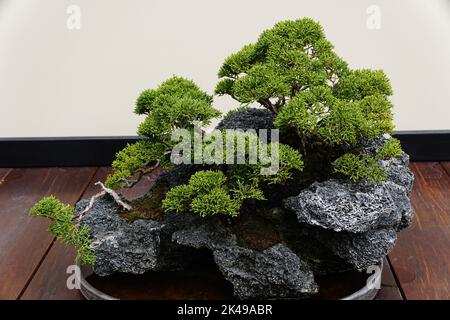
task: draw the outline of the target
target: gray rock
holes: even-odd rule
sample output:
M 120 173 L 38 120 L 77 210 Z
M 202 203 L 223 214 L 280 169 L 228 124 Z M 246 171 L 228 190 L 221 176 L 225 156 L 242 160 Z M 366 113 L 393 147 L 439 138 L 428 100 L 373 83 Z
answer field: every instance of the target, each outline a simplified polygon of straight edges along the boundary
M 273 123 L 275 116 L 268 109 L 262 109 L 250 108 L 248 109 L 238 110 L 229 114 L 222 119 L 217 126 L 216 129 L 220 130 L 227 129 L 240 129 L 244 130 L 253 129 L 257 130 L 260 129 L 274 129 L 275 127 Z
M 411 205 L 409 196 L 408 192 L 405 188 L 400 185 L 388 180 L 388 181 L 384 182 L 383 184 L 386 189 L 389 190 L 391 197 L 397 208 L 397 209 L 401 216 L 401 220 L 398 224 L 394 224 L 390 225 L 396 230 L 399 231 L 408 227 L 411 225 L 413 218 L 413 210 Z
M 364 270 L 369 266 L 376 264 L 392 249 L 396 239 L 396 232 L 411 225 L 413 213 L 409 197 L 413 183 L 413 175 L 409 168 L 409 157 L 404 153 L 400 158 L 378 161 L 379 165 L 387 171 L 387 177 L 385 181 L 377 185 L 366 182 L 355 182 L 332 179 L 315 183 L 303 190 L 296 196 L 287 198 L 283 203 L 286 208 L 294 211 L 299 222 L 312 227 L 304 229 L 313 239 L 328 249 L 336 256 L 358 270 Z M 359 152 L 374 156 L 391 136 L 385 135 L 363 142 L 358 146 Z M 315 272 L 319 266 L 326 272 L 328 268 L 323 262 L 314 268 Z M 342 264 L 342 272 L 346 264 Z
M 237 244 L 236 237 L 229 228 L 225 226 L 217 219 L 206 219 L 197 224 L 195 224 L 186 230 L 181 230 L 174 233 L 173 240 L 180 244 L 197 248 L 207 248 L 212 251 L 215 262 L 226 279 L 232 283 L 235 297 L 240 299 L 275 298 L 296 298 L 308 296 L 318 292 L 318 287 L 314 280 L 314 276 L 308 265 L 285 245 L 280 243 L 262 251 L 242 247 Z
M 148 221 L 138 220 L 132 223 L 128 223 L 118 215 L 118 206 L 108 197 L 106 196 L 97 200 L 87 216 L 86 215 L 80 224 L 89 226 L 95 247 L 96 262 L 94 268 L 95 273 L 102 276 L 108 275 L 117 272 L 124 272 L 128 273 L 139 274 L 149 270 L 153 270 L 158 268 L 158 252 L 159 236 L 161 232 L 162 225 L 155 221 Z M 80 208 L 84 207 L 88 201 L 80 201 L 76 207 Z
M 387 178 L 383 183 L 376 185 L 365 182 L 353 182 L 345 180 L 329 180 L 313 184 L 308 188 L 301 191 L 298 196 L 291 197 L 285 200 L 285 207 L 295 211 L 300 222 L 321 227 L 339 232 L 344 231 L 356 233 L 366 232 L 372 229 L 391 227 L 396 230 L 400 230 L 410 225 L 412 221 L 413 213 L 410 202 L 409 196 L 411 192 L 414 178 L 409 166 L 409 157 L 404 152 L 400 158 L 378 161 L 379 165 L 387 172 Z M 375 157 L 377 153 L 391 136 L 389 134 L 361 142 L 357 148 L 359 152 Z
M 94 266 L 95 273 L 101 276 L 105 276 L 118 272 L 137 274 L 141 274 L 147 271 L 166 270 L 183 268 L 195 258 L 195 250 L 187 248 L 181 248 L 171 242 L 171 235 L 175 229 L 185 228 L 196 218 L 191 215 L 166 215 L 164 222 L 139 219 L 133 222 L 128 222 L 119 216 L 118 206 L 108 195 L 96 200 L 92 208 L 80 223 L 89 227 L 95 248 L 96 262 Z M 79 213 L 87 204 L 88 200 L 81 200 L 76 207 Z
M 368 267 L 377 263 L 392 249 L 396 239 L 396 232 L 411 224 L 412 210 L 405 188 L 390 181 L 386 181 L 379 185 L 372 185 L 336 180 L 330 180 L 319 183 L 315 183 L 309 188 L 303 191 L 297 196 L 289 198 L 285 201 L 285 206 L 295 212 L 299 221 L 311 226 L 316 226 L 311 233 L 313 238 L 329 249 L 335 255 L 358 270 L 364 270 Z M 329 268 L 322 263 L 323 273 L 328 273 Z M 342 271 L 346 271 L 346 266 L 342 263 Z
M 387 160 L 378 161 L 379 165 L 386 170 L 387 174 L 387 180 L 395 183 L 405 188 L 408 195 L 410 194 L 412 189 L 414 178 L 413 174 L 409 168 L 409 156 L 403 152 L 401 157 Z M 359 152 L 375 157 L 378 151 L 382 148 L 386 141 L 392 138 L 388 133 L 383 135 L 363 142 L 357 148 Z
M 403 153 L 402 157 L 388 160 L 379 161 L 380 166 L 386 170 L 387 176 L 386 180 L 394 183 L 404 188 L 405 188 L 407 195 L 410 195 L 412 190 L 414 180 L 414 176 L 409 167 L 409 156 L 405 153 Z
M 392 228 L 385 228 L 383 229 L 379 229 L 371 230 L 367 232 L 358 234 L 354 234 L 346 232 L 336 232 L 320 230 L 316 230 L 314 238 L 319 242 L 330 249 L 336 255 L 351 265 L 356 269 L 360 271 L 365 271 L 370 266 L 378 264 L 390 251 L 394 246 L 397 236 L 396 231 Z
M 402 212 L 402 217 L 400 225 L 396 227 L 397 230 L 401 230 L 411 225 L 413 218 L 413 212 L 409 200 L 407 201 L 400 190 L 403 188 L 408 198 L 412 191 L 414 180 L 414 176 L 409 167 L 409 156 L 403 152 L 401 157 L 387 160 L 381 160 L 377 163 L 387 172 L 386 183 L 390 182 L 399 186 L 400 188 L 396 188 L 388 183 L 388 187 L 392 192 L 392 197 Z M 384 135 L 364 142 L 364 143 L 359 146 L 361 152 L 375 157 L 377 153 L 387 140 L 393 138 L 388 134 L 384 134 Z
M 395 227 L 399 226 L 403 215 L 407 210 L 411 211 L 409 203 L 409 199 L 404 191 L 390 183 L 384 183 L 377 185 L 372 185 L 347 181 L 335 180 L 328 180 L 323 182 L 316 182 L 307 189 L 301 191 L 299 195 L 286 199 L 284 203 L 285 207 L 292 210 L 296 213 L 299 222 L 332 230 L 337 232 L 344 231 L 356 233 L 361 233 L 366 232 L 372 229 L 386 227 Z M 395 193 L 395 197 L 390 193 Z
M 377 153 L 383 146 L 387 140 L 391 139 L 393 137 L 389 134 L 384 134 L 382 135 L 371 139 L 367 139 L 360 141 L 357 147 L 358 151 L 364 154 L 370 155 L 374 157 Z
M 297 298 L 309 296 L 318 292 L 318 287 L 314 280 L 313 274 L 306 263 L 302 262 L 299 257 L 283 244 L 278 244 L 261 252 L 237 246 L 224 246 L 213 250 L 214 258 L 223 275 L 233 284 L 235 296 L 240 299 Z
M 174 232 L 172 236 L 172 240 L 179 244 L 197 249 L 203 248 L 207 248 L 212 250 L 218 247 L 229 246 L 236 246 L 237 244 L 236 236 L 232 232 L 230 228 L 226 227 L 218 217 L 207 217 L 193 221 L 189 227 L 178 231 Z

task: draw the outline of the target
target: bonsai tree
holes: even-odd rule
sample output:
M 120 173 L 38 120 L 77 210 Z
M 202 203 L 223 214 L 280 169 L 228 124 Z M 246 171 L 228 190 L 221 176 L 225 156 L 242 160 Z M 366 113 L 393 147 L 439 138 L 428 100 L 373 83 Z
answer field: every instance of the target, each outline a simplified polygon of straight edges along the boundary
M 384 180 L 387 174 L 378 162 L 402 155 L 399 141 L 390 138 L 375 156 L 362 153 L 360 143 L 393 131 L 391 105 L 389 100 L 392 90 L 386 75 L 380 70 L 352 70 L 333 50 L 333 45 L 325 38 L 322 26 L 310 19 L 281 22 L 262 33 L 256 43 L 247 45 L 227 58 L 219 70 L 219 81 L 215 90 L 216 94 L 230 96 L 244 106 L 257 104 L 273 113 L 275 125 L 282 134 L 282 141 L 265 143 L 255 134 L 247 133 L 242 138 L 239 133 L 222 132 L 215 138 L 228 142 L 224 149 L 232 147 L 234 158 L 244 159 L 242 163 L 225 164 L 225 154 L 214 154 L 214 161 L 203 157 L 200 163 L 202 169 L 193 174 L 187 183 L 173 187 L 165 195 L 161 205 L 166 212 L 191 212 L 200 216 L 219 215 L 236 218 L 244 204 L 258 203 L 273 195 L 265 192 L 270 185 L 280 189 L 288 189 L 284 184 L 307 173 L 315 181 L 324 175 L 376 184 Z M 88 206 L 75 218 L 74 209 L 51 197 L 43 199 L 32 208 L 31 214 L 53 219 L 50 230 L 57 238 L 77 247 L 79 261 L 94 264 L 94 246 L 89 239 L 89 230 L 78 223 L 92 207 L 96 198 L 108 194 L 125 210 L 133 210 L 132 203 L 128 203 L 115 191 L 121 188 L 134 186 L 142 177 L 159 167 L 170 169 L 173 165 L 170 155 L 176 143 L 172 138 L 174 131 L 180 128 L 187 129 L 193 142 L 201 126 L 208 125 L 211 119 L 219 116 L 220 112 L 212 107 L 213 98 L 191 81 L 180 77 L 172 77 L 157 88 L 143 91 L 136 101 L 135 113 L 146 116 L 137 129 L 142 140 L 128 146 L 118 153 L 112 165 L 113 172 L 101 186 L 103 191 L 92 198 Z M 266 148 L 268 158 L 278 151 L 279 169 L 272 174 L 261 175 L 264 164 L 251 162 L 251 142 L 257 140 L 256 149 Z M 203 154 L 210 149 L 213 139 L 204 139 L 200 146 Z M 245 149 L 238 151 L 238 137 L 245 140 Z
M 333 45 L 325 38 L 322 26 L 309 18 L 300 20 L 280 22 L 270 29 L 263 32 L 256 43 L 247 45 L 227 58 L 219 70 L 220 80 L 215 89 L 217 94 L 230 96 L 242 104 L 257 103 L 276 114 L 275 125 L 282 130 L 295 130 L 300 152 L 306 157 L 310 154 L 323 154 L 321 161 L 329 162 L 335 172 L 345 175 L 353 180 L 364 179 L 374 182 L 383 181 L 384 173 L 373 158 L 359 154 L 356 148 L 358 142 L 392 132 L 392 104 L 387 97 L 393 93 L 388 79 L 382 70 L 351 70 L 348 66 L 333 50 Z M 402 152 L 398 142 L 391 142 L 380 157 L 395 156 Z M 345 152 L 337 157 L 330 153 L 330 147 L 336 150 L 336 146 L 344 146 Z
M 48 230 L 56 237 L 67 244 L 74 245 L 78 250 L 78 258 L 82 263 L 91 264 L 95 263 L 94 246 L 89 240 L 89 229 L 85 226 L 80 227 L 79 223 L 92 207 L 96 198 L 109 194 L 125 211 L 134 209 L 114 190 L 132 187 L 141 180 L 143 176 L 161 166 L 168 169 L 174 165 L 170 161 L 171 151 L 175 144 L 171 137 L 175 129 L 182 128 L 189 131 L 193 140 L 198 126 L 208 125 L 212 118 L 219 116 L 220 112 L 212 107 L 212 97 L 198 88 L 192 81 L 179 77 L 172 77 L 157 88 L 143 91 L 136 101 L 135 113 L 147 116 L 137 129 L 142 140 L 128 145 L 116 155 L 116 159 L 112 163 L 113 173 L 107 177 L 105 184 L 98 182 L 103 191 L 93 196 L 85 209 L 76 218 L 74 208 L 60 202 L 52 196 L 44 198 L 31 209 L 31 215 L 47 217 L 54 221 Z M 224 141 L 231 141 L 236 151 L 235 158 L 244 158 L 244 163 L 229 167 L 220 168 L 216 165 L 225 163 L 225 152 L 218 163 L 212 165 L 210 170 L 199 171 L 191 177 L 189 184 L 177 186 L 168 192 L 162 204 L 165 210 L 178 212 L 189 210 L 201 216 L 222 214 L 234 217 L 238 215 L 240 207 L 245 199 L 265 200 L 261 187 L 261 183 L 280 183 L 292 177 L 292 170 L 300 171 L 303 167 L 301 156 L 296 150 L 286 145 L 271 142 L 267 147 L 269 157 L 271 148 L 279 151 L 279 170 L 273 175 L 260 175 L 262 163 L 250 164 L 250 142 L 258 139 L 255 134 L 232 134 L 223 131 Z M 238 155 L 238 138 L 244 139 L 246 146 Z M 201 150 L 207 149 L 211 141 L 205 140 Z M 202 158 L 203 164 L 209 162 Z

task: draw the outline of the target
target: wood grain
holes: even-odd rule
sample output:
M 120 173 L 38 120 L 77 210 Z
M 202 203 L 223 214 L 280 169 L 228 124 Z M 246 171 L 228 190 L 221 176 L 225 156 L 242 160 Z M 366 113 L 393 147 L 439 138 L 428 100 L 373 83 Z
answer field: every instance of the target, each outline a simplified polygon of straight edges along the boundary
M 446 162 L 442 162 L 439 164 L 441 164 L 448 174 L 450 177 L 450 161 Z
M 441 165 L 435 161 L 427 163 L 412 163 L 411 167 L 415 175 L 415 182 L 411 198 L 415 214 L 413 225 L 400 233 L 397 243 L 389 256 L 395 273 L 398 279 L 406 299 L 450 299 L 450 187 L 450 177 Z
M 29 210 L 34 203 L 44 196 L 52 194 L 56 196 L 63 202 L 73 204 L 79 198 L 91 179 L 95 170 L 94 168 L 40 168 L 38 169 L 14 169 L 8 174 L 6 182 L 0 185 L 0 224 L 2 231 L 0 235 L 0 299 L 17 299 L 37 268 L 53 241 L 53 237 L 47 232 L 48 220 L 29 217 Z

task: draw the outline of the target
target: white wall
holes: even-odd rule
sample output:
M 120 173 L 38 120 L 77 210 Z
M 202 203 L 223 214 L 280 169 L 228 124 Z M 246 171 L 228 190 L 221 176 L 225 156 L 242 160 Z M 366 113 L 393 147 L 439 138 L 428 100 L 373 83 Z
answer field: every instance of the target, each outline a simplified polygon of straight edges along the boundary
M 448 0 L 340 0 L 301 1 L 297 0 L 154 0 L 150 1 L 138 0 L 0 0 L 0 137 L 53 136 L 94 136 L 133 135 L 140 118 L 132 114 L 134 102 L 141 90 L 153 87 L 174 73 L 194 79 L 202 88 L 212 93 L 217 79 L 217 71 L 224 58 L 247 43 L 255 41 L 259 33 L 279 20 L 311 17 L 321 22 L 329 39 L 336 45 L 337 52 L 355 68 L 367 67 L 385 69 L 394 87 L 395 121 L 398 130 L 427 130 L 450 129 L 450 4 Z M 67 30 L 67 7 L 72 4 L 81 6 L 81 30 Z M 366 27 L 367 7 L 374 4 L 381 8 L 381 30 L 371 30 Z M 229 98 L 216 98 L 216 105 L 225 111 L 237 105 Z

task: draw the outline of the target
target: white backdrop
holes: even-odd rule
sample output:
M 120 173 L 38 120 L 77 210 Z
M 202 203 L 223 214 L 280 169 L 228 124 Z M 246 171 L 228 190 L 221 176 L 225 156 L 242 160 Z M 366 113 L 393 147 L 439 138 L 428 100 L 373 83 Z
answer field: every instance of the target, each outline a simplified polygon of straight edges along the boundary
M 173 74 L 189 77 L 194 80 L 204 89 L 212 93 L 217 79 L 217 71 L 224 58 L 247 43 L 255 41 L 260 32 L 281 20 L 311 17 L 321 22 L 329 39 L 335 44 L 337 52 L 355 68 L 383 68 L 390 78 L 394 89 L 395 121 L 398 130 L 427 130 L 450 129 L 450 0 L 318 0 L 310 1 L 288 0 L 146 0 L 0 0 L 0 137 L 97 136 L 133 135 L 140 118 L 132 114 L 135 99 L 141 90 L 153 87 Z M 80 29 L 67 29 L 69 15 L 66 11 L 71 4 L 81 9 Z M 237 106 L 230 98 L 216 98 L 215 105 L 224 111 Z M 375 4 L 380 11 L 380 29 L 373 29 L 373 11 L 366 9 Z

